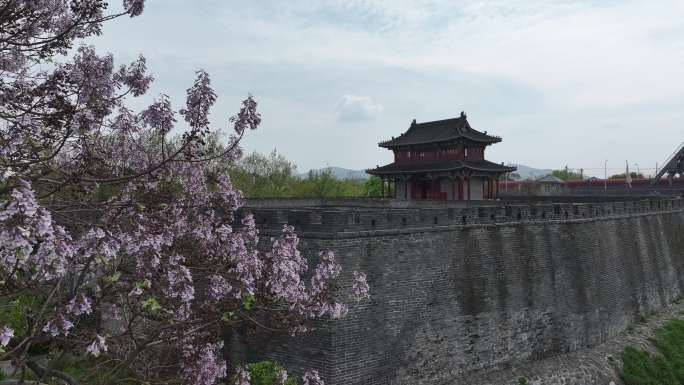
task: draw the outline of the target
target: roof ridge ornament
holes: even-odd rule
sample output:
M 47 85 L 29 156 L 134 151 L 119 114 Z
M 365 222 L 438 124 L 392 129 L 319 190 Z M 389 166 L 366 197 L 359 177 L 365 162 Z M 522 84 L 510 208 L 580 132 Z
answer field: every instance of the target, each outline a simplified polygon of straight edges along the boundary
M 415 126 L 417 123 L 416 124 L 416 119 L 414 118 L 411 123 L 411 127 Z
M 463 111 L 461 111 L 460 116 L 462 118 L 467 118 L 467 116 L 465 112 Z

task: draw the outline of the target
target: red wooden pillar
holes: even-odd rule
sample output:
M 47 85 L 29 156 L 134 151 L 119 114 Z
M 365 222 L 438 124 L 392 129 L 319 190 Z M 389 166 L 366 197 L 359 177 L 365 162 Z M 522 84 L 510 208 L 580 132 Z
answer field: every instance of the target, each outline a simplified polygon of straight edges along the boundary
M 463 180 L 460 176 L 458 179 L 458 200 L 464 200 L 463 181 Z
M 404 178 L 404 199 L 407 200 L 408 198 L 408 194 L 409 182 L 407 178 Z
M 457 195 L 456 188 L 457 190 L 456 183 L 456 177 L 455 179 L 452 175 L 452 200 L 457 200 Z
M 467 178 L 467 200 L 469 201 L 471 198 L 471 178 L 469 175 Z
M 431 185 L 431 199 L 438 199 L 439 195 L 438 180 L 434 179 L 433 178 Z
M 488 198 L 491 199 L 493 198 L 493 190 L 494 192 L 493 180 L 492 178 L 488 178 Z
M 495 198 L 498 198 L 499 194 L 499 181 L 498 176 L 495 180 Z

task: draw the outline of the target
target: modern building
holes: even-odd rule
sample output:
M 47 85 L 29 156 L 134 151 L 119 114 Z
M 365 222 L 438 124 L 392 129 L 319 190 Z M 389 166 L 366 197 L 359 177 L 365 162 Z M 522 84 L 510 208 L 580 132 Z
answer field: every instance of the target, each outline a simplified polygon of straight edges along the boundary
M 382 179 L 383 193 L 387 184 L 387 190 L 396 199 L 471 200 L 494 199 L 498 194 L 498 179 L 506 173 L 515 171 L 516 167 L 510 167 L 485 160 L 485 150 L 488 145 L 500 142 L 502 138 L 472 129 L 465 115 L 462 111 L 460 117 L 451 119 L 419 123 L 414 120 L 408 130 L 398 137 L 379 143 L 380 147 L 392 150 L 394 154 L 394 163 L 365 171 Z

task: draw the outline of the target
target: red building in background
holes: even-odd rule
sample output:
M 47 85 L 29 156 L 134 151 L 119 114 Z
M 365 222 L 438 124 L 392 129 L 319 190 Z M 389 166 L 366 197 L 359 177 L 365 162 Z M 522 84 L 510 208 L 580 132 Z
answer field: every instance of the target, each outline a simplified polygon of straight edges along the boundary
M 500 142 L 502 138 L 473 129 L 468 122 L 464 112 L 457 118 L 422 123 L 418 123 L 414 120 L 408 130 L 396 138 L 378 144 L 382 147 L 392 150 L 394 154 L 394 162 L 390 164 L 365 171 L 379 177 L 383 180 L 383 190 L 386 183 L 394 184 L 393 195 L 398 199 L 478 200 L 495 198 L 498 193 L 498 180 L 503 174 L 517 170 L 513 167 L 508 167 L 485 160 L 485 150 L 487 146 Z
M 499 187 L 502 196 L 522 196 L 567 195 L 583 196 L 588 195 L 679 195 L 684 194 L 684 177 L 674 177 L 657 179 L 649 178 L 633 179 L 629 185 L 624 178 L 618 179 L 606 179 L 592 178 L 581 180 L 561 181 L 551 186 L 544 182 L 544 178 L 536 180 L 510 181 L 500 180 Z

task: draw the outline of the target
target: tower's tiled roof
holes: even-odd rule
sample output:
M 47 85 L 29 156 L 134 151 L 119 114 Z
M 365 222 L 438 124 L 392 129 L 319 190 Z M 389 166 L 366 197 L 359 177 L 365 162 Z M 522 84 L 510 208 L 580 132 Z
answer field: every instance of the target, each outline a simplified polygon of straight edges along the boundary
M 460 117 L 449 119 L 420 123 L 413 122 L 407 131 L 398 137 L 379 143 L 380 147 L 390 148 L 394 147 L 425 144 L 452 141 L 459 138 L 464 138 L 476 142 L 488 144 L 500 142 L 502 138 L 495 136 L 491 136 L 472 128 L 469 124 L 463 112 Z
M 510 167 L 484 160 L 477 161 L 455 160 L 430 160 L 426 161 L 419 161 L 407 163 L 393 163 L 372 169 L 366 170 L 367 173 L 374 175 L 418 174 L 456 171 L 463 170 L 480 171 L 498 173 L 512 172 L 517 169 L 514 167 Z

